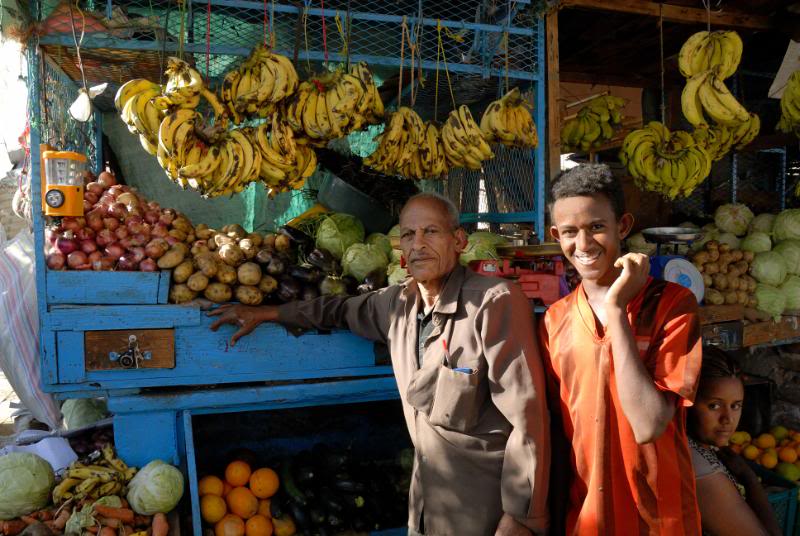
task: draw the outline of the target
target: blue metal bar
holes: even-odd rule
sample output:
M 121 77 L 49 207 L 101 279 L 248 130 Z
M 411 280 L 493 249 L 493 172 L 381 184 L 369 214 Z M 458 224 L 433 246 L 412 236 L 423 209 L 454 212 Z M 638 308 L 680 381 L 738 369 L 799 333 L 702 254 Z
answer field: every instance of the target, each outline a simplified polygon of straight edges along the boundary
M 440 22 L 442 27 L 454 28 L 459 30 L 464 29 L 491 32 L 503 32 L 507 31 L 511 34 L 533 36 L 533 29 L 518 27 L 506 27 L 502 25 L 497 25 L 462 21 L 442 20 L 424 17 L 420 20 L 417 16 L 410 15 L 406 17 L 407 24 L 412 25 L 420 23 L 424 26 L 436 27 Z M 364 12 L 351 12 L 351 19 L 354 20 L 402 24 L 403 15 L 394 15 Z M 263 2 L 240 0 L 217 0 L 212 2 L 212 6 L 257 10 L 263 10 Z M 299 7 L 281 4 L 275 4 L 274 9 L 276 13 L 298 14 L 303 13 L 303 9 Z M 336 10 L 330 10 L 323 11 L 317 8 L 309 8 L 306 13 L 310 16 L 323 16 L 332 18 L 336 16 Z M 206 4 L 206 0 L 193 0 L 193 3 Z M 524 4 L 528 2 L 518 0 L 517 4 Z
M 193 435 L 192 416 L 191 410 L 181 412 L 186 457 L 187 469 L 191 501 L 193 534 L 203 534 L 202 529 L 201 516 L 199 504 L 198 477 Z
M 505 213 L 465 213 L 461 214 L 460 219 L 461 223 L 475 223 L 479 222 L 500 223 L 509 223 L 532 222 L 536 221 L 537 215 L 535 211 L 525 211 L 527 212 Z
M 106 8 L 105 10 L 107 19 L 111 20 L 113 15 L 113 0 L 107 0 L 106 3 Z
M 544 77 L 545 55 L 545 36 L 544 17 L 539 17 L 537 31 L 537 77 L 535 86 L 536 96 L 536 113 L 535 120 L 539 136 L 539 143 L 535 151 L 535 171 L 534 194 L 536 219 L 535 220 L 535 230 L 540 241 L 545 241 L 545 201 L 547 194 L 546 190 L 545 163 L 547 156 L 546 149 L 551 149 L 547 147 L 546 120 L 546 82 Z
M 161 45 L 155 42 L 92 37 L 85 37 L 82 48 L 100 48 L 134 50 L 144 50 L 161 51 Z M 411 67 L 411 59 L 407 58 L 402 62 L 396 57 L 361 54 L 350 54 L 351 62 L 364 61 L 371 65 L 380 65 L 394 67 L 404 66 Z M 211 53 L 239 56 L 248 56 L 252 48 L 231 46 L 211 46 Z M 451 72 L 474 74 L 485 74 L 484 68 L 480 65 L 452 63 L 447 65 Z M 71 38 L 63 35 L 51 35 L 40 38 L 40 44 L 47 45 L 73 46 Z M 542 74 L 516 70 L 509 70 L 508 75 L 513 79 L 537 81 L 542 78 Z M 324 53 L 321 51 L 299 51 L 298 60 L 324 61 Z M 205 45 L 200 43 L 184 45 L 184 53 L 205 54 Z M 344 54 L 329 52 L 329 61 L 342 62 L 348 60 Z M 422 68 L 428 70 L 436 70 L 436 61 L 422 60 Z M 490 76 L 505 76 L 505 70 L 500 68 L 494 68 L 489 71 Z M 178 48 L 178 43 L 166 43 L 166 52 L 175 52 Z M 287 50 L 275 50 L 275 52 L 291 57 L 294 52 Z
M 98 110 L 93 113 L 95 128 L 95 168 L 94 172 L 99 175 L 99 174 L 103 169 L 103 163 L 102 140 L 103 135 L 102 128 L 102 115 Z

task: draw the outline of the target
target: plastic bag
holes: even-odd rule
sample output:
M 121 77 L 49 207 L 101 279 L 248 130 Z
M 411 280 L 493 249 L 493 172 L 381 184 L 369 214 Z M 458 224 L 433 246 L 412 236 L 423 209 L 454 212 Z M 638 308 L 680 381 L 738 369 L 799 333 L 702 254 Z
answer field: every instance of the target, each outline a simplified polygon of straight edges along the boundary
M 57 430 L 61 425 L 61 412 L 55 399 L 41 389 L 39 350 L 39 325 L 36 296 L 34 242 L 32 233 L 25 228 L 13 239 L 6 241 L 0 232 L 0 367 L 20 400 L 37 420 Z

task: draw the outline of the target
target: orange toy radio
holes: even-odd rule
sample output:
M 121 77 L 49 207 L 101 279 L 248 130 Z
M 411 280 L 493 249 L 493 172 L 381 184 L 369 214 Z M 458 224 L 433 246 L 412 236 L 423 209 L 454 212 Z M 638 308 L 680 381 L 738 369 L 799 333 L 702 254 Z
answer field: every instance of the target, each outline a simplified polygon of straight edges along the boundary
M 84 213 L 83 201 L 84 197 L 84 173 L 87 168 L 87 157 L 81 154 L 68 151 L 46 151 L 41 154 L 44 171 L 42 175 L 42 198 L 44 214 L 48 216 L 63 216 L 82 217 Z

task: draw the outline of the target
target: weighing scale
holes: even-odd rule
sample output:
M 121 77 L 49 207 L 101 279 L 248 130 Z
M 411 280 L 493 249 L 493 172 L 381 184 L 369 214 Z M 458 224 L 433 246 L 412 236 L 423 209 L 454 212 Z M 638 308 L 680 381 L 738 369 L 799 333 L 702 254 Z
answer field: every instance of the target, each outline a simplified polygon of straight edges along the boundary
M 650 276 L 679 284 L 692 291 L 695 295 L 698 303 L 702 301 L 704 294 L 704 286 L 702 276 L 695 266 L 682 256 L 677 255 L 678 246 L 689 245 L 694 241 L 702 238 L 703 234 L 701 230 L 692 228 L 680 227 L 658 227 L 641 230 L 646 242 L 655 243 L 657 247 L 656 254 L 650 258 Z M 671 245 L 672 254 L 666 252 Z M 663 246 L 665 251 L 661 251 Z

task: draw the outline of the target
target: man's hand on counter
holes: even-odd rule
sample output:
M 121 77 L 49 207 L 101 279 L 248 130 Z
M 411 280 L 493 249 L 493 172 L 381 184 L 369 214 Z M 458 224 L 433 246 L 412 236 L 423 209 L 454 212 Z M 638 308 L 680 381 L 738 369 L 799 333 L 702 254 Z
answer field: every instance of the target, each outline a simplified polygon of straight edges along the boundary
M 278 310 L 277 306 L 261 306 L 257 307 L 238 304 L 225 304 L 207 313 L 208 316 L 215 316 L 219 317 L 210 327 L 211 331 L 216 331 L 222 324 L 231 324 L 239 327 L 238 331 L 233 334 L 230 341 L 230 346 L 235 346 L 236 342 L 242 337 L 249 334 L 259 325 L 264 322 L 275 322 L 278 318 Z

